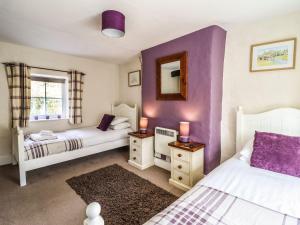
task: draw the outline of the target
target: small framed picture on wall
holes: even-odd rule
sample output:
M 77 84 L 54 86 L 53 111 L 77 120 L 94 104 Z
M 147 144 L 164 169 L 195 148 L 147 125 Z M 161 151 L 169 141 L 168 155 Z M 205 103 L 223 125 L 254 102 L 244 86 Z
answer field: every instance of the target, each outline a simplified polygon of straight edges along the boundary
M 296 38 L 292 38 L 288 39 L 275 41 L 257 44 L 251 46 L 250 61 L 250 72 L 269 71 L 276 70 L 293 69 L 295 68 L 296 52 Z
M 131 87 L 136 86 L 140 86 L 141 84 L 141 71 L 139 70 L 135 71 L 133 71 L 128 73 L 128 86 Z

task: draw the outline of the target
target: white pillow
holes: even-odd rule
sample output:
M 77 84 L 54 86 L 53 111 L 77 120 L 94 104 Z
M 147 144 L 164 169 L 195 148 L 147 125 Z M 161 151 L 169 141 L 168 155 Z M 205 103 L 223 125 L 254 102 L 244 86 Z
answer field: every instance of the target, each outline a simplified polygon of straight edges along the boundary
M 250 164 L 250 161 L 253 150 L 254 138 L 251 138 L 244 146 L 240 152 L 240 156 L 239 159 L 246 162 Z
M 130 120 L 126 117 L 122 117 L 116 116 L 113 120 L 110 125 L 114 126 L 115 125 L 125 122 L 129 121 Z
M 124 123 L 115 124 L 117 125 L 111 125 L 110 128 L 114 130 L 118 130 L 125 129 L 131 127 L 131 124 L 127 122 L 122 122 Z

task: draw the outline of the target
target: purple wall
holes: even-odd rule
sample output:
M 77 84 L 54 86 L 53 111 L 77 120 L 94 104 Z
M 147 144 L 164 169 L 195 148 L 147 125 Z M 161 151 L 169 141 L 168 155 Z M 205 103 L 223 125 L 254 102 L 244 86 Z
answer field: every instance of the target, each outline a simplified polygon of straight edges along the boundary
M 179 121 L 190 121 L 191 125 L 190 129 L 192 139 L 206 144 L 205 155 L 205 173 L 209 172 L 217 166 L 220 162 L 220 128 L 222 104 L 222 85 L 223 67 L 226 32 L 221 28 L 217 26 L 211 26 L 200 30 L 176 39 L 142 51 L 143 66 L 142 87 L 142 106 L 143 116 L 149 117 L 149 126 L 151 130 L 156 126 L 160 126 L 178 130 L 179 125 Z M 156 59 L 165 56 L 180 52 L 188 51 L 188 97 L 187 101 L 156 101 Z

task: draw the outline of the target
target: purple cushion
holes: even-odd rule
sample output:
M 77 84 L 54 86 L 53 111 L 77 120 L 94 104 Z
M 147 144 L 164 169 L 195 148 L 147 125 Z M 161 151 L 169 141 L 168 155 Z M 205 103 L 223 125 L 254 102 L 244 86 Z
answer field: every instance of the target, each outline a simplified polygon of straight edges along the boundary
M 276 172 L 293 176 L 300 177 L 300 137 L 295 137 L 278 134 L 263 132 L 259 132 L 255 131 L 255 137 L 252 156 L 251 157 L 251 166 Z
M 104 114 L 100 123 L 97 128 L 103 131 L 106 131 L 108 128 L 110 124 L 115 117 L 114 115 Z

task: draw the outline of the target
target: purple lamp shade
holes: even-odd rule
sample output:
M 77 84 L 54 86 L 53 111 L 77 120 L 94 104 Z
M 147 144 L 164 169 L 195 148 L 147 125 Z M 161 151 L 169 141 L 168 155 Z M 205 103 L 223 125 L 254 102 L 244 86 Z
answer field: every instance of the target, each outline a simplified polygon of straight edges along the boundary
M 125 34 L 125 16 L 120 12 L 113 10 L 107 10 L 102 13 L 102 33 L 107 36 L 116 38 L 123 37 Z

